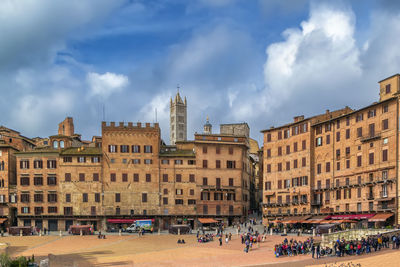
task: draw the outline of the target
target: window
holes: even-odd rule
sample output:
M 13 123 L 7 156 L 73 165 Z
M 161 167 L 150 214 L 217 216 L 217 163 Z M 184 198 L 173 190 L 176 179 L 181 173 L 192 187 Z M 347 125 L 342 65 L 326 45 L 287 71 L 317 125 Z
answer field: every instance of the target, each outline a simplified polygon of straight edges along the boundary
M 388 94 L 391 92 L 391 84 L 387 84 L 385 87 L 385 91 L 387 95 Z
M 182 195 L 183 194 L 183 190 L 181 189 L 176 189 L 176 195 Z
M 51 206 L 49 206 L 48 209 L 48 213 L 57 213 L 57 207 Z
M 195 175 L 194 174 L 190 174 L 189 177 L 189 182 L 193 182 L 194 184 L 195 180 Z
M 152 159 L 144 159 L 144 164 L 152 164 Z
M 234 179 L 233 178 L 229 178 L 229 186 L 234 186 Z
M 281 140 L 282 138 L 282 131 L 279 131 L 278 134 L 278 140 Z
M 100 202 L 100 193 L 96 193 L 94 194 L 95 198 L 95 202 Z
M 86 157 L 81 156 L 77 158 L 78 163 L 85 163 L 86 161 Z
M 388 112 L 388 105 L 384 105 L 382 108 L 382 113 L 384 113 Z
M 30 201 L 30 194 L 28 193 L 22 193 L 20 196 L 22 204 L 23 203 L 29 203 Z
M 146 182 L 151 182 L 151 174 L 146 174 Z
M 120 193 L 116 193 L 115 196 L 115 202 L 121 202 L 121 197 Z
M 286 170 L 290 170 L 290 162 L 288 162 L 290 161 L 286 162 Z
M 139 174 L 138 173 L 134 173 L 133 177 L 133 181 L 135 182 L 139 182 Z
M 147 193 L 142 193 L 142 202 L 145 203 L 147 202 Z
M 128 180 L 128 174 L 127 173 L 123 173 L 122 176 L 122 182 L 127 182 Z
M 88 193 L 83 193 L 82 198 L 83 196 L 82 200 L 83 198 L 83 202 L 88 202 Z
M 168 205 L 168 199 L 169 198 L 165 197 L 163 199 L 163 205 Z
M 293 162 L 293 168 L 298 168 L 298 161 L 296 158 Z
M 21 160 L 20 163 L 20 169 L 29 169 L 29 160 Z
M 48 202 L 52 202 L 53 203 L 57 202 L 57 193 L 48 193 Z
M 382 129 L 384 130 L 388 129 L 388 119 L 386 119 L 382 121 Z
M 383 144 L 388 144 L 388 138 L 384 138 L 383 140 Z
M 58 148 L 59 147 L 58 142 L 59 141 L 53 141 L 53 148 Z
M 286 147 L 286 153 L 287 155 L 290 154 L 290 147 L 288 144 Z
M 369 134 L 371 137 L 375 136 L 375 127 L 374 123 L 370 124 L 369 125 Z
M 220 168 L 221 166 L 221 164 L 220 160 L 216 160 L 216 168 Z
M 294 145 L 293 151 L 296 152 L 297 152 L 298 148 L 297 142 L 295 142 Z
M 34 160 L 33 164 L 34 162 L 34 168 L 37 169 L 42 169 L 43 167 L 43 161 L 41 160 Z
M 208 213 L 208 206 L 207 205 L 203 205 L 203 214 L 207 215 Z
M 117 146 L 115 145 L 109 145 L 108 148 L 108 152 L 111 153 L 117 153 Z
M 116 174 L 115 173 L 111 173 L 110 176 L 110 181 L 112 182 L 116 182 Z
M 50 185 L 57 185 L 57 178 L 54 176 L 48 176 L 47 179 L 47 184 Z
M 330 162 L 326 162 L 326 172 L 330 172 Z
M 44 209 L 42 208 L 44 207 L 35 207 L 34 210 L 35 215 L 41 215 L 42 214 Z
M 196 204 L 196 200 L 194 199 L 188 199 L 188 205 L 195 205 Z
M 322 146 L 322 137 L 318 137 L 317 139 L 316 137 L 316 146 Z
M 91 162 L 94 163 L 99 163 L 100 161 L 100 157 L 91 157 Z
M 71 207 L 64 207 L 64 215 L 73 215 L 73 208 Z
M 322 126 L 318 126 L 317 128 L 316 126 L 316 133 L 317 135 L 322 133 Z
M 68 192 L 65 196 L 65 202 L 69 203 L 70 201 L 71 203 L 71 194 L 69 193 Z
M 271 173 L 271 164 L 267 164 L 267 173 Z
M 361 198 L 361 188 L 358 188 L 357 191 L 357 197 L 360 198 Z
M 369 153 L 369 163 L 370 165 L 374 164 L 374 153 Z
M 388 150 L 386 149 L 384 150 L 382 150 L 382 160 L 383 162 L 388 161 Z
M 340 132 L 336 132 L 336 141 L 339 142 L 340 140 Z
M 322 170 L 321 165 L 322 164 L 317 164 L 317 174 L 320 174 L 321 172 L 321 168 Z
M 164 195 L 167 195 L 168 193 L 168 189 L 165 188 L 163 191 Z
M 169 160 L 165 159 L 163 159 L 162 161 L 161 159 L 161 164 L 165 165 L 169 165 Z
M 346 126 L 349 126 L 350 124 L 350 117 L 347 117 L 346 120 Z
M 272 138 L 271 134 L 269 132 L 267 135 L 267 142 L 271 142 Z
M 195 165 L 196 163 L 196 161 L 194 160 L 188 160 L 188 165 Z
M 28 177 L 21 177 L 20 180 L 20 185 L 25 186 L 29 186 L 30 184 L 30 178 Z
M 194 189 L 190 189 L 189 191 L 189 195 L 194 195 Z
M 362 127 L 358 127 L 360 128 L 357 128 L 357 137 L 362 137 Z
M 207 147 L 205 146 L 202 147 L 203 153 L 203 154 L 207 154 Z
M 326 144 L 330 144 L 330 135 L 327 135 L 326 138 Z
M 362 114 L 358 114 L 356 117 L 356 122 L 362 121 L 363 119 L 363 114 L 361 113 Z
M 129 153 L 129 146 L 127 145 L 120 145 L 120 152 L 123 153 Z
M 369 110 L 368 113 L 368 118 L 371 118 L 376 116 L 376 109 L 372 109 L 374 110 Z
M 183 164 L 183 160 L 175 160 L 175 165 L 182 165 Z
M 93 181 L 99 181 L 99 174 L 97 173 L 93 173 Z
M 216 178 L 216 187 L 219 188 L 221 187 L 221 178 Z
M 340 162 L 337 162 L 337 170 L 340 170 Z
M 220 154 L 220 147 L 218 145 L 216 148 L 216 154 Z
M 357 157 L 357 167 L 361 167 L 362 165 L 362 157 L 363 156 L 359 155 Z
M 34 178 L 34 184 L 35 186 L 39 186 L 43 185 L 43 177 L 37 176 L 35 177 Z
M 290 130 L 288 129 L 286 130 L 284 130 L 284 138 L 286 139 L 290 137 Z
M 120 215 L 121 211 L 120 213 L 120 207 L 116 207 L 116 215 Z
M 163 174 L 163 182 L 168 182 L 168 174 Z
M 302 143 L 302 150 L 305 150 L 306 148 L 306 140 L 303 140 Z
M 302 167 L 306 167 L 306 157 L 303 157 L 302 160 Z
M 348 160 L 350 159 L 346 160 L 346 168 L 350 168 L 350 160 Z
M 229 147 L 229 154 L 232 155 L 233 155 L 234 150 L 233 147 Z
M 236 162 L 234 161 L 227 161 L 227 168 L 233 169 L 236 168 Z
M 362 206 L 360 202 L 358 202 L 357 205 L 357 212 L 361 212 L 362 210 Z
M 278 156 L 281 156 L 282 154 L 282 147 L 278 147 Z
M 182 175 L 180 174 L 176 174 L 176 182 L 182 182 Z
M 277 168 L 279 172 L 282 171 L 282 163 L 278 163 L 277 166 Z
M 85 181 L 85 174 L 83 173 L 79 173 L 79 181 Z
M 205 177 L 203 177 L 203 184 L 201 185 L 208 185 L 208 179 Z
M 203 168 L 207 168 L 208 166 L 208 164 L 207 160 L 203 160 Z
M 132 145 L 132 149 L 131 147 L 132 151 L 132 153 L 140 153 L 140 146 L 138 145 Z
M 26 213 L 30 213 L 30 208 L 28 207 L 21 207 L 21 213 L 26 214 Z
M 132 160 L 133 164 L 140 164 L 140 159 L 134 159 Z
M 72 161 L 72 157 L 63 157 L 63 162 L 66 163 L 71 163 Z
M 145 145 L 144 148 L 144 153 L 152 153 L 153 151 L 152 150 L 152 146 L 150 145 Z

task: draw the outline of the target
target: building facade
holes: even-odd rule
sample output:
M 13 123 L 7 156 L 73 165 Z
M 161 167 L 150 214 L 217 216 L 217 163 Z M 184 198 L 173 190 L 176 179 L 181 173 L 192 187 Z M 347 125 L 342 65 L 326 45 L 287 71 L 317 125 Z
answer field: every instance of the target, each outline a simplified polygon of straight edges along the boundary
M 249 135 L 230 134 L 195 134 L 193 141 L 177 141 L 174 146 L 167 146 L 162 142 L 160 129 L 158 123 L 102 123 L 102 135 L 93 137 L 91 142 L 81 140 L 80 135 L 75 133 L 72 118 L 67 118 L 59 126 L 58 134 L 49 137 L 47 147 L 42 144 L 44 139 L 38 139 L 40 146 L 27 150 L 14 152 L 16 184 L 15 189 L 16 201 L 12 205 L 19 226 L 31 226 L 52 231 L 66 231 L 73 224 L 91 224 L 96 229 L 117 229 L 124 225 L 128 225 L 137 219 L 154 218 L 155 226 L 166 230 L 171 224 L 187 223 L 196 229 L 199 218 L 213 218 L 228 224 L 244 220 L 250 208 L 251 167 L 249 157 Z
M 384 214 L 385 219 L 392 223 L 398 223 L 398 154 L 399 134 L 398 130 L 399 112 L 399 75 L 395 75 L 380 82 L 380 101 L 357 110 L 352 110 L 347 107 L 341 110 L 330 112 L 306 119 L 302 117 L 296 117 L 294 123 L 263 131 L 264 135 L 264 191 L 263 195 L 264 217 L 269 218 L 298 215 L 328 215 L 334 218 L 340 218 L 347 214 L 356 216 L 362 214 L 365 220 L 377 214 Z

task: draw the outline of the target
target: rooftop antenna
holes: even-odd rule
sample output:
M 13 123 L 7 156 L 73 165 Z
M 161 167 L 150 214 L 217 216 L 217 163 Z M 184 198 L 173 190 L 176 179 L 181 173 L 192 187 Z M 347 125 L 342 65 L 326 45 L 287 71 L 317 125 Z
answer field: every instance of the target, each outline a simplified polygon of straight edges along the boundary
M 180 87 L 179 84 L 177 84 L 177 92 L 179 95 L 179 91 Z

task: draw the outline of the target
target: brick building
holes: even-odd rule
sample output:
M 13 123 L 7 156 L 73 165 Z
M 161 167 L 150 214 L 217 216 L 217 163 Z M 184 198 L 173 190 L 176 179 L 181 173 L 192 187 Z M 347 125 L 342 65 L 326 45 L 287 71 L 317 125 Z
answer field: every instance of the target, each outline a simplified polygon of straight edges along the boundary
M 341 110 L 330 112 L 310 118 L 296 117 L 294 122 L 277 128 L 272 128 L 264 131 L 264 191 L 263 202 L 265 218 L 272 218 L 297 215 L 329 215 L 331 219 L 350 218 L 354 219 L 363 218 L 366 223 L 368 218 L 373 224 L 376 220 L 370 219 L 377 214 L 384 214 L 379 217 L 391 223 L 398 223 L 397 184 L 399 168 L 398 163 L 398 146 L 399 96 L 399 75 L 395 75 L 379 82 L 380 86 L 380 101 L 357 110 L 352 110 L 347 107 Z
M 13 205 L 18 221 L 18 225 L 34 226 L 51 230 L 67 230 L 71 224 L 92 224 L 97 229 L 115 228 L 132 223 L 135 219 L 146 218 L 154 219 L 156 225 L 166 230 L 170 224 L 187 223 L 196 228 L 199 218 L 208 217 L 228 223 L 245 219 L 250 208 L 250 194 L 251 174 L 249 156 L 249 128 L 244 135 L 234 133 L 216 134 L 208 133 L 196 134 L 193 141 L 177 141 L 174 146 L 168 146 L 163 143 L 158 123 L 102 123 L 102 136 L 94 136 L 91 142 L 81 140 L 80 135 L 75 133 L 72 118 L 66 118 L 59 126 L 58 134 L 51 136 L 47 139 L 38 138 L 38 148 L 15 152 L 16 176 L 16 201 Z M 241 123 L 237 125 L 242 129 L 246 128 Z

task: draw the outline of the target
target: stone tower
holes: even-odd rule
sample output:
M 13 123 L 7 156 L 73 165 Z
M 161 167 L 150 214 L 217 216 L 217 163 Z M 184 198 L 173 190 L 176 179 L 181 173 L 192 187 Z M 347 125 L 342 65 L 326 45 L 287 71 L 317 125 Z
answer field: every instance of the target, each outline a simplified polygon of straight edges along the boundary
M 178 91 L 174 99 L 171 98 L 170 103 L 170 144 L 175 146 L 176 141 L 187 141 L 187 101 L 185 96 L 184 101 L 183 101 Z

